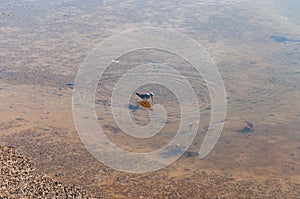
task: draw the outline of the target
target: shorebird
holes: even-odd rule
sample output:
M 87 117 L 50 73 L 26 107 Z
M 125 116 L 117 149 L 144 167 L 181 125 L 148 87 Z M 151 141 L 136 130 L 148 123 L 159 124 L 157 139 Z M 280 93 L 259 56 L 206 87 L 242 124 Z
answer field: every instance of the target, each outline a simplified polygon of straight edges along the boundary
M 151 92 L 147 93 L 137 93 L 135 94 L 143 100 L 149 100 L 147 99 L 151 98 L 153 104 L 153 93 Z

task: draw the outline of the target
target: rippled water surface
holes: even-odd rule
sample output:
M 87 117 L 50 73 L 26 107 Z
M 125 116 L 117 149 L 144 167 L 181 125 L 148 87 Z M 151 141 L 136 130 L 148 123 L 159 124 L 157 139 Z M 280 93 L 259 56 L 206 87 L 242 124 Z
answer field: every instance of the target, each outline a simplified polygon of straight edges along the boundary
M 163 127 L 151 137 L 141 139 L 133 136 L 119 127 L 114 117 L 117 116 L 127 121 L 122 114 L 113 115 L 112 104 L 113 92 L 119 80 L 129 71 L 137 66 L 146 65 L 159 67 L 170 66 L 179 72 L 186 80 L 180 78 L 172 73 L 164 72 L 163 76 L 172 80 L 179 91 L 185 80 L 189 82 L 195 93 L 197 104 L 193 103 L 189 106 L 187 115 L 195 115 L 198 105 L 200 112 L 200 119 L 190 119 L 186 121 L 183 132 L 187 132 L 199 125 L 195 139 L 184 155 L 172 165 L 177 168 L 206 169 L 230 175 L 276 176 L 280 179 L 293 178 L 300 179 L 300 103 L 300 15 L 300 3 L 296 0 L 283 1 L 279 0 L 273 1 L 266 0 L 258 2 L 242 0 L 202 1 L 65 1 L 36 1 L 3 1 L 0 5 L 0 123 L 3 126 L 0 131 L 3 135 L 15 137 L 15 133 L 30 129 L 53 128 L 75 133 L 72 138 L 79 142 L 72 116 L 72 90 L 77 72 L 88 56 L 99 43 L 109 37 L 127 30 L 143 27 L 167 28 L 184 34 L 201 44 L 219 70 L 223 80 L 226 92 L 226 117 L 222 134 L 214 149 L 205 159 L 198 159 L 197 154 L 208 129 L 211 116 L 211 96 L 206 82 L 189 61 L 180 56 L 162 49 L 145 48 L 127 52 L 112 60 L 99 80 L 95 92 L 95 116 L 107 137 L 118 146 L 131 152 L 144 153 L 159 149 L 169 143 L 175 136 L 182 120 L 181 106 L 175 93 L 168 87 L 151 82 L 135 89 L 131 88 L 137 82 L 133 78 L 122 88 L 131 92 L 127 104 L 117 100 L 114 108 L 128 113 L 135 124 L 144 127 L 151 123 L 151 117 L 158 125 L 165 119 Z M 154 92 L 153 111 L 140 106 L 135 92 Z M 172 145 L 160 156 L 164 158 L 183 153 L 183 147 L 179 145 Z M 56 169 L 53 162 L 43 162 L 42 158 L 37 158 L 45 171 L 51 173 Z M 39 153 L 26 149 L 26 140 L 16 144 L 33 157 L 39 157 Z M 45 143 L 55 143 L 56 139 L 68 143 L 68 138 L 38 138 Z M 245 121 L 252 123 L 254 128 L 247 132 L 243 131 L 246 125 Z M 135 129 L 130 132 L 136 135 L 144 133 Z M 11 138 L 0 140 L 6 145 Z M 158 107 L 163 106 L 164 110 Z

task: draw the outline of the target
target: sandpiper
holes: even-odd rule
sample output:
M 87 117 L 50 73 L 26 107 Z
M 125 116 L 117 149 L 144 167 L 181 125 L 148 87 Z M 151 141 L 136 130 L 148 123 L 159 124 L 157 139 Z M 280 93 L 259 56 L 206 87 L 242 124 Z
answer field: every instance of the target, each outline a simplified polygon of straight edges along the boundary
M 151 92 L 147 93 L 137 93 L 135 94 L 143 100 L 149 100 L 147 99 L 151 98 L 153 104 L 153 93 Z

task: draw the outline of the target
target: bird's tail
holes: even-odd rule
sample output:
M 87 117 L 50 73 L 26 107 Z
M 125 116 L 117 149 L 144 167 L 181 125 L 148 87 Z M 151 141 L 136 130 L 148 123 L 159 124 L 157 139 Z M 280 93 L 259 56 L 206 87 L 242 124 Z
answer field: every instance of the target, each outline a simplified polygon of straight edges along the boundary
M 138 93 L 135 94 L 141 98 L 141 95 Z

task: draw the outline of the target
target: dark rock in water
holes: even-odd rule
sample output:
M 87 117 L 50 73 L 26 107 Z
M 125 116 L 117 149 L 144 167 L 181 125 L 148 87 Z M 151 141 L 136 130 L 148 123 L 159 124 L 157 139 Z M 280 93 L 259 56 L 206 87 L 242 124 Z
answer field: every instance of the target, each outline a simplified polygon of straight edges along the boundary
M 10 14 L 4 12 L 0 13 L 3 15 L 10 16 Z
M 251 132 L 253 131 L 253 127 L 254 127 L 253 123 L 247 121 L 243 121 L 247 124 L 241 131 L 242 133 L 246 133 Z
M 96 104 L 101 104 L 107 106 L 111 105 L 109 104 L 111 103 L 107 100 L 102 100 L 98 99 L 97 101 L 96 99 Z
M 300 40 L 294 39 L 289 39 L 284 37 L 276 36 L 272 36 L 269 38 L 271 38 L 276 42 L 280 43 L 295 42 L 300 42 Z
M 253 129 L 251 128 L 245 127 L 240 131 L 243 133 L 248 133 L 253 131 Z
M 74 88 L 74 84 L 72 83 L 66 83 L 65 85 L 72 89 Z
M 184 154 L 184 156 L 188 158 L 195 157 L 199 156 L 200 155 L 196 152 L 190 151 L 186 151 Z
M 290 40 L 286 39 L 288 38 L 276 36 L 271 36 L 271 38 L 276 42 L 281 43 L 285 43 Z
M 118 133 L 121 132 L 119 128 L 113 126 L 107 125 L 103 125 L 103 129 L 104 128 L 114 133 Z
M 8 76 L 12 76 L 16 74 L 15 73 L 10 71 L 6 73 Z
M 160 155 L 165 158 L 168 158 L 176 156 L 182 153 L 183 153 L 184 148 L 182 146 L 178 145 L 171 145 L 173 146 L 168 146 L 165 151 L 161 152 Z

